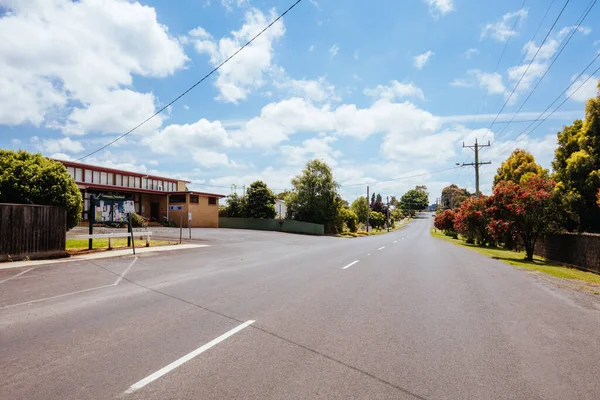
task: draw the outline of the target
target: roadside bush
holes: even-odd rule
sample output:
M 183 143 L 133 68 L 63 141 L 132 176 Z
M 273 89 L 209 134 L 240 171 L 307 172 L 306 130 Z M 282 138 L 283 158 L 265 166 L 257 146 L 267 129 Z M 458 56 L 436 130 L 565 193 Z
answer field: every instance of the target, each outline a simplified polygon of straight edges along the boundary
M 386 219 L 384 214 L 381 213 L 376 211 L 371 211 L 369 215 L 369 222 L 372 227 L 376 229 L 380 229 L 383 228 Z
M 450 236 L 454 238 L 458 238 L 458 234 L 454 228 L 456 216 L 455 212 L 451 210 L 444 210 L 443 212 L 437 215 L 434 220 L 434 226 L 438 229 L 444 232 L 445 236 Z
M 132 213 L 134 214 L 131 214 L 132 226 L 135 227 L 147 227 L 147 222 L 144 217 L 143 217 L 136 213 Z
M 350 232 L 356 232 L 357 230 L 358 218 L 356 214 L 356 213 L 349 209 L 345 208 L 341 209 L 341 214 L 345 224 L 347 228 Z
M 67 231 L 77 225 L 81 217 L 83 203 L 80 191 L 72 177 L 68 173 L 66 168 L 62 163 L 48 159 L 39 154 L 32 154 L 23 150 L 17 151 L 0 150 L 0 203 L 31 204 L 57 206 L 67 209 Z

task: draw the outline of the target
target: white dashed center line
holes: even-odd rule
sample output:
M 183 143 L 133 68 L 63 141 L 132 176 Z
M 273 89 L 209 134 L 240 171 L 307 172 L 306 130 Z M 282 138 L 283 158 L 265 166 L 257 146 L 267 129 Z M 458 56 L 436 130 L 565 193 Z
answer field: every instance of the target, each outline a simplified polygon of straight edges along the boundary
M 351 263 L 343 267 L 342 269 L 346 269 L 359 262 L 359 260 L 356 260 Z
M 385 248 L 385 246 L 381 246 L 383 247 L 378 248 L 378 250 L 381 250 Z

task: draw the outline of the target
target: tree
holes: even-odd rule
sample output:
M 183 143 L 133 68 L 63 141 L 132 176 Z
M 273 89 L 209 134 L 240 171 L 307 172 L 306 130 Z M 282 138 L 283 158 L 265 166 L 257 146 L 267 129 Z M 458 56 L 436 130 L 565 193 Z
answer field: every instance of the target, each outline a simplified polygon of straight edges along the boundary
M 392 211 L 391 215 L 391 219 L 396 222 L 401 220 L 404 219 L 404 215 L 401 209 L 400 208 L 396 208 Z
M 526 259 L 532 262 L 535 245 L 538 239 L 544 237 L 547 233 L 557 230 L 557 203 L 554 191 L 555 183 L 551 179 L 535 176 L 525 182 L 517 184 L 511 181 L 500 182 L 494 189 L 494 193 L 489 204 L 488 213 L 492 218 L 489 224 L 489 230 L 496 235 L 503 235 L 508 234 L 519 238 L 522 242 L 526 252 Z
M 366 197 L 362 196 L 354 200 L 350 208 L 356 215 L 360 223 L 364 223 L 366 224 L 369 213 L 369 205 L 367 201 Z
M 342 208 L 340 212 L 342 218 L 344 223 L 350 232 L 356 232 L 357 230 L 358 217 L 357 216 L 353 211 L 347 208 Z
M 285 202 L 286 197 L 290 192 L 289 190 L 284 190 L 276 195 L 276 198 L 279 200 L 284 200 Z
M 449 209 L 453 210 L 459 208 L 462 202 L 471 195 L 466 189 L 462 188 L 455 184 L 451 184 L 442 190 L 441 201 L 441 208 L 445 209 Z
M 375 211 L 371 211 L 370 214 L 369 218 L 369 222 L 372 227 L 376 229 L 382 229 L 384 225 L 386 220 L 386 216 L 383 214 L 379 212 Z
M 374 199 L 370 205 L 370 209 L 373 211 L 379 212 L 385 215 L 387 215 L 388 209 L 387 205 L 383 203 L 381 194 L 377 194 L 373 193 Z
M 483 195 L 479 197 L 469 197 L 462 203 L 459 209 L 455 214 L 455 221 L 454 226 L 456 231 L 467 238 L 467 243 L 473 243 L 476 241 L 478 245 L 485 246 L 490 240 L 490 235 L 488 231 L 488 225 L 490 221 L 487 211 L 487 196 Z
M 578 120 L 574 121 L 573 125 L 564 127 L 562 131 L 558 133 L 558 145 L 552 165 L 555 172 L 553 178 L 557 183 L 557 187 L 563 198 L 564 206 L 570 213 L 570 218 L 566 225 L 567 229 L 572 230 L 600 232 L 600 209 L 596 205 L 597 190 L 600 186 L 600 93 L 596 97 L 589 100 L 586 106 L 586 113 L 584 121 Z M 600 91 L 600 82 L 598 86 Z
M 253 218 L 271 219 L 275 218 L 276 213 L 274 204 L 275 204 L 276 197 L 263 181 L 257 180 L 251 184 L 246 193 L 246 213 L 248 217 Z
M 248 216 L 247 211 L 247 204 L 245 196 L 239 196 L 236 192 L 227 197 L 227 204 L 223 212 L 223 216 L 233 218 L 245 218 Z
M 338 223 L 342 200 L 337 191 L 338 185 L 334 180 L 331 169 L 325 162 L 316 159 L 307 163 L 306 167 L 301 174 L 292 179 L 293 191 L 286 197 L 286 202 L 288 218 L 300 221 L 322 224 L 325 226 L 325 231 L 329 233 L 335 233 L 338 229 Z
M 414 189 L 410 190 L 404 194 L 401 198 L 400 203 L 400 207 L 405 215 L 414 216 L 416 212 L 427 208 L 429 204 L 427 192 L 422 189 L 426 186 L 418 186 Z
M 451 236 L 457 239 L 458 235 L 454 227 L 455 221 L 455 212 L 452 210 L 444 210 L 443 212 L 437 215 L 434 220 L 434 226 L 438 229 L 444 232 L 447 236 Z
M 32 154 L 22 150 L 17 152 L 5 150 L 0 150 L 0 203 L 32 204 L 58 206 L 67 210 L 67 229 L 71 229 L 80 221 L 83 205 L 81 193 L 73 179 L 69 174 L 63 164 L 46 158 L 39 154 Z
M 526 151 L 521 149 L 515 149 L 512 153 L 501 165 L 494 178 L 494 186 L 503 181 L 508 181 L 516 183 L 523 182 L 534 175 L 545 177 L 548 177 L 548 171 L 538 164 L 536 163 L 533 155 Z

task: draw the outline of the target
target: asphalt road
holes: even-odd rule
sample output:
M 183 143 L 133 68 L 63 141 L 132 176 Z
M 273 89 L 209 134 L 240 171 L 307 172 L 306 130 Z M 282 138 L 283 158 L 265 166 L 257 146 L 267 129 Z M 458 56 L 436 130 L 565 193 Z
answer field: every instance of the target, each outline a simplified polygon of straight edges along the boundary
M 590 295 L 563 290 L 515 268 L 431 237 L 429 214 L 423 214 L 403 229 L 389 234 L 357 239 L 344 239 L 234 230 L 194 230 L 194 236 L 212 246 L 199 249 L 42 266 L 37 269 L 0 270 L 0 399 L 12 399 L 356 399 L 600 399 L 600 306 Z

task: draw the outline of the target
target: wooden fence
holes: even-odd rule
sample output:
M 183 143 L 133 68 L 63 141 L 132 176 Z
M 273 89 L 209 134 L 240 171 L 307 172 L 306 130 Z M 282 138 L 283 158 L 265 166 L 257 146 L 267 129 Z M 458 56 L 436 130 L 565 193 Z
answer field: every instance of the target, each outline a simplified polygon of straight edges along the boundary
M 28 257 L 32 259 L 37 258 L 62 256 L 67 254 L 65 249 L 66 243 L 66 210 L 58 207 L 49 206 L 14 204 L 0 204 L 0 261 L 15 260 L 23 259 Z

